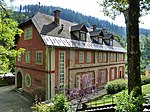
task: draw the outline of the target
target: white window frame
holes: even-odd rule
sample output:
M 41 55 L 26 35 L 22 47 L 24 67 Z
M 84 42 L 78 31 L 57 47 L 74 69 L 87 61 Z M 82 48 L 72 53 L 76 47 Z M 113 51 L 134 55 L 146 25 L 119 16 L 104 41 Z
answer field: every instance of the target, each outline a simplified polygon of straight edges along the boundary
M 42 64 L 43 62 L 43 52 L 41 51 L 36 51 L 36 64 Z
M 24 39 L 27 40 L 32 39 L 33 32 L 32 27 L 29 27 L 25 29 L 24 32 Z
M 107 60 L 107 53 L 105 52 L 103 52 L 103 62 L 106 62 Z
M 79 51 L 79 63 L 84 63 L 84 51 Z
M 103 60 L 103 53 L 101 52 L 98 53 L 98 58 L 99 62 L 102 62 Z
M 91 52 L 87 52 L 87 63 L 93 62 L 92 61 L 92 53 Z
M 111 80 L 114 80 L 115 78 L 115 68 L 112 68 L 111 71 Z
M 59 86 L 61 88 L 59 88 L 61 92 L 63 90 L 65 82 L 65 51 L 59 51 Z
M 80 31 L 80 40 L 85 41 L 86 41 L 86 32 L 82 31 Z
M 31 59 L 31 52 L 30 51 L 26 51 L 25 55 L 25 59 L 26 63 L 30 63 Z

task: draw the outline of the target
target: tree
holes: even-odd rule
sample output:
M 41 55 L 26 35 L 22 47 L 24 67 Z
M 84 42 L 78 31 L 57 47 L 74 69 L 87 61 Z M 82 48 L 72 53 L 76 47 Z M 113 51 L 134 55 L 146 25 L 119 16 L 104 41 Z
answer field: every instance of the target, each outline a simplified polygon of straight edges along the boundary
M 140 67 L 140 54 L 139 37 L 139 19 L 140 15 L 144 15 L 148 13 L 148 10 L 150 10 L 150 0 L 103 0 L 103 3 L 99 5 L 103 6 L 103 10 L 105 14 L 105 15 L 109 16 L 114 19 L 115 19 L 116 16 L 122 13 L 124 14 L 126 26 L 127 36 L 127 53 L 128 71 L 128 93 L 130 94 L 131 91 L 136 87 L 140 88 L 135 90 L 137 91 L 136 92 L 135 97 L 136 97 L 142 94 L 141 87 Z M 138 112 L 142 111 L 142 104 L 141 107 Z M 146 13 L 144 13 L 144 10 L 146 10 Z M 141 10 L 141 14 L 140 12 Z
M 15 36 L 16 34 L 21 35 L 22 32 L 23 31 L 17 28 L 18 24 L 12 17 L 11 14 L 12 16 L 12 11 L 8 10 L 4 4 L 4 2 L 2 1 L 0 1 L 0 52 L 1 50 L 0 55 L 0 73 L 5 73 L 9 72 L 12 68 L 13 65 L 15 61 L 15 58 L 16 56 L 21 54 L 23 50 L 23 49 L 16 50 L 14 49 L 15 47 Z
M 150 62 L 150 35 L 148 36 L 141 35 L 140 37 L 140 41 L 141 55 L 141 74 L 144 75 L 145 74 L 144 70 L 146 67 Z

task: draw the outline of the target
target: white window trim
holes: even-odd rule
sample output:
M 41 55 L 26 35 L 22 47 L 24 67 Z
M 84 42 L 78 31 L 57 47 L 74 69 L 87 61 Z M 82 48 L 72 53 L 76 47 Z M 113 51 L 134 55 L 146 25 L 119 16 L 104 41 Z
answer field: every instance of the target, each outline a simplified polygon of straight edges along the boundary
M 43 51 L 36 51 L 36 64 L 43 64 Z M 37 62 L 38 60 L 38 53 L 42 53 L 41 60 L 40 58 L 41 62 Z
M 27 28 L 24 30 L 24 40 L 27 40 L 32 39 L 33 34 L 33 30 L 32 26 Z M 30 33 L 28 32 L 31 31 L 30 34 L 31 32 L 31 36 L 30 37 L 26 37 L 26 33 Z
M 66 66 L 65 61 L 66 56 L 65 51 L 59 51 L 59 85 L 61 87 L 63 87 L 63 88 L 60 88 L 61 93 L 62 91 L 65 85 L 65 75 L 66 71 L 65 73 Z M 60 55 L 62 52 L 64 56 L 63 61 L 63 62 L 60 62 L 61 61 L 60 57 L 61 59 Z M 61 70 L 61 63 L 63 64 L 63 71 L 64 69 L 63 73 L 64 72 L 62 75 Z M 61 78 L 61 74 L 63 77 L 64 78 Z M 61 83 L 61 79 L 63 79 L 62 81 Z
M 31 52 L 30 51 L 26 51 L 25 56 L 25 61 L 26 63 L 30 63 L 31 59 Z
M 79 51 L 79 63 L 84 63 L 84 51 Z M 80 57 L 81 55 L 82 52 L 82 58 Z M 82 59 L 82 60 L 81 61 L 81 59 Z

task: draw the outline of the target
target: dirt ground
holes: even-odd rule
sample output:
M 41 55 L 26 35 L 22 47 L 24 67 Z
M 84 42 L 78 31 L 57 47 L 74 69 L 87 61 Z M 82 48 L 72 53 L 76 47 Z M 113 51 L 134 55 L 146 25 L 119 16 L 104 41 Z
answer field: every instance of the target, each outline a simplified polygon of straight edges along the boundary
M 25 95 L 20 94 L 16 91 L 14 90 L 15 86 L 13 85 L 10 86 L 0 87 L 0 112 L 32 112 L 31 108 L 33 105 L 33 100 L 32 100 L 28 97 L 23 96 Z

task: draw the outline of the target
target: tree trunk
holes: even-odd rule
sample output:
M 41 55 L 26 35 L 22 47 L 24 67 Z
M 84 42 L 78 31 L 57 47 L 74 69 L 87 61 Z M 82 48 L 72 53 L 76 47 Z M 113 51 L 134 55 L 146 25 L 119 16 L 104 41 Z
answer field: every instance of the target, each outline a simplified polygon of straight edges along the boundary
M 141 84 L 140 69 L 140 54 L 139 37 L 139 19 L 140 13 L 139 4 L 139 0 L 128 0 L 129 2 L 128 17 L 127 22 L 126 26 L 127 24 L 127 52 L 128 60 L 127 58 L 128 66 L 128 91 L 129 93 L 134 89 L 136 88 L 135 93 L 136 93 L 135 96 L 136 97 L 142 94 L 141 88 Z M 141 107 L 138 112 L 142 112 L 142 104 Z

